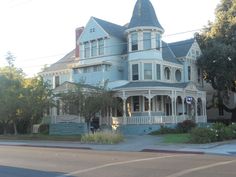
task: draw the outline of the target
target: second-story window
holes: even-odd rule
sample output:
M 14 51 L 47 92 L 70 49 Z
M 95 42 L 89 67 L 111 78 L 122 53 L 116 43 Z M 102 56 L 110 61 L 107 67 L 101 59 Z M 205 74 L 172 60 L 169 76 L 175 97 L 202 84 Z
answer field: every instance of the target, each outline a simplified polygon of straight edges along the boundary
M 191 66 L 188 66 L 188 79 L 190 82 L 191 78 Z
M 59 86 L 60 84 L 60 77 L 59 76 L 55 76 L 55 88 Z
M 159 50 L 160 50 L 161 44 L 161 37 L 159 33 L 157 34 L 156 35 L 156 49 Z
M 98 42 L 98 54 L 100 55 L 104 55 L 104 40 L 103 39 L 99 39 Z
M 161 79 L 161 75 L 160 64 L 156 64 L 156 79 L 159 80 Z
M 149 32 L 144 32 L 143 35 L 143 49 L 146 50 L 151 49 L 151 33 Z
M 91 56 L 97 56 L 97 41 L 93 40 L 95 41 L 92 41 L 92 47 Z
M 131 51 L 134 51 L 138 50 L 138 34 L 137 33 L 133 33 L 131 36 Z
M 132 67 L 132 80 L 139 80 L 139 73 L 138 64 L 133 64 Z
M 144 80 L 151 80 L 152 78 L 152 64 L 150 63 L 145 63 L 144 66 Z
M 84 45 L 84 51 L 85 49 L 84 56 L 85 58 L 89 58 L 90 56 L 90 43 L 89 42 L 85 42 Z
M 165 77 L 166 80 L 170 80 L 170 70 L 167 66 L 164 71 Z

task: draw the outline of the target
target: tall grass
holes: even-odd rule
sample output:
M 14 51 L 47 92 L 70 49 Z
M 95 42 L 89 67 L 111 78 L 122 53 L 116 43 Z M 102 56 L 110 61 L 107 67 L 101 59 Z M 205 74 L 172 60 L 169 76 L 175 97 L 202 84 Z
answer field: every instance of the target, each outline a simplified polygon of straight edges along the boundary
M 123 141 L 124 139 L 123 135 L 118 133 L 116 133 L 109 131 L 105 131 L 107 132 L 97 132 L 93 134 L 86 134 L 81 137 L 81 142 L 85 143 L 89 143 L 104 144 L 116 144 Z

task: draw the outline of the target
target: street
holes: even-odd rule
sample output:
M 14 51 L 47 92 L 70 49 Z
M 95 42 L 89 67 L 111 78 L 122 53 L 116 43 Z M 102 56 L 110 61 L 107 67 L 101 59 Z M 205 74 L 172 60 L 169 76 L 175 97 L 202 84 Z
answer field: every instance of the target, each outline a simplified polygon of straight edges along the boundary
M 97 177 L 102 176 L 117 177 L 121 176 L 130 177 L 186 177 L 190 176 L 193 177 L 234 177 L 236 173 L 236 158 L 227 156 L 223 156 L 188 154 L 162 153 L 128 152 L 104 151 L 98 151 L 74 149 L 27 147 L 6 146 L 0 146 L 0 176 L 3 177 L 69 177 Z

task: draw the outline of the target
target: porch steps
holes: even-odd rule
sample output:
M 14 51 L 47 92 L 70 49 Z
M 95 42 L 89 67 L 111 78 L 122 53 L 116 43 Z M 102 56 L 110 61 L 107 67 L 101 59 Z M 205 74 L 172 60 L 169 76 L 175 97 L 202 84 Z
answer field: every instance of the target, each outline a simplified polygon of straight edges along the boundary
M 87 130 L 86 124 L 84 123 L 58 123 L 54 124 L 50 124 L 49 129 L 50 136 L 51 135 L 79 135 L 84 134 Z

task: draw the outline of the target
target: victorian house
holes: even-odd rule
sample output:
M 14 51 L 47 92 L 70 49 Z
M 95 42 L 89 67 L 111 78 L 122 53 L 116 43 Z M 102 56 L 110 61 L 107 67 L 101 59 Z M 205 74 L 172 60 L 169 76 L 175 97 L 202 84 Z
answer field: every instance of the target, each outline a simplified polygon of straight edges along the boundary
M 206 94 L 203 90 L 203 83 L 200 70 L 196 67 L 196 61 L 201 52 L 198 44 L 194 38 L 172 43 L 167 43 L 162 40 L 162 36 L 165 32 L 156 15 L 154 8 L 149 0 L 137 0 L 134 8 L 132 17 L 129 23 L 123 26 L 112 23 L 95 17 L 91 17 L 85 27 L 76 29 L 76 48 L 60 60 L 41 73 L 45 81 L 49 82 L 56 93 L 67 89 L 71 85 L 83 82 L 84 84 L 94 86 L 108 81 L 108 88 L 115 91 L 117 97 L 123 104 L 123 111 L 121 112 L 115 110 L 111 111 L 104 117 L 99 116 L 99 124 L 109 124 L 115 127 L 119 126 L 134 130 L 145 131 L 161 124 L 174 124 L 190 118 L 198 123 L 206 122 L 207 118 L 206 113 Z M 83 120 L 73 115 L 64 115 L 59 106 L 51 110 L 52 122 L 64 121 Z

